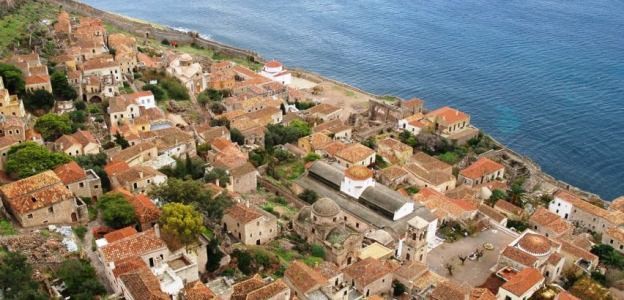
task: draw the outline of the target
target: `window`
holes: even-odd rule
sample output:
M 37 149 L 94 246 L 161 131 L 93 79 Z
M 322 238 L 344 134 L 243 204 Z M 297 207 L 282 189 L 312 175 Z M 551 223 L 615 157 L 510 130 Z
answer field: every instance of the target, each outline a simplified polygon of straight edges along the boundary
M 54 210 L 53 206 L 52 206 L 48 208 L 48 212 L 51 213 L 55 212 L 54 211 Z
M 356 222 L 356 228 L 359 228 L 359 222 Z
M 32 214 L 28 214 L 27 217 L 28 219 L 32 219 L 33 217 L 33 215 Z
M 80 182 L 79 185 L 80 188 L 83 188 L 84 187 L 84 183 L 82 182 Z

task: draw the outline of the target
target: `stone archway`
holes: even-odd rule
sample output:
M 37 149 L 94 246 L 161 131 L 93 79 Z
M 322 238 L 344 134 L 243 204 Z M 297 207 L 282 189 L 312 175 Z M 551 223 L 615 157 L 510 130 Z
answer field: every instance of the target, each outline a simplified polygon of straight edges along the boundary
M 102 102 L 102 98 L 96 95 L 92 96 L 89 100 L 89 102 L 94 103 L 100 103 Z

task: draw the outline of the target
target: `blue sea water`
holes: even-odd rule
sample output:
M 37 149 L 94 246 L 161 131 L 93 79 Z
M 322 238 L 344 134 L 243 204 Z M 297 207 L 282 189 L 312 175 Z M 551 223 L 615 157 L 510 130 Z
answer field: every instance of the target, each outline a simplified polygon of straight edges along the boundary
M 428 108 L 450 105 L 472 114 L 472 122 L 512 148 L 534 159 L 547 172 L 569 183 L 611 199 L 624 193 L 624 0 L 507 0 L 442 0 L 436 1 L 406 0 L 289 0 L 202 0 L 173 1 L 167 0 L 85 0 L 88 4 L 114 12 L 171 26 L 196 31 L 217 41 L 257 51 L 266 58 L 276 58 L 291 66 L 302 67 L 375 93 L 423 98 Z

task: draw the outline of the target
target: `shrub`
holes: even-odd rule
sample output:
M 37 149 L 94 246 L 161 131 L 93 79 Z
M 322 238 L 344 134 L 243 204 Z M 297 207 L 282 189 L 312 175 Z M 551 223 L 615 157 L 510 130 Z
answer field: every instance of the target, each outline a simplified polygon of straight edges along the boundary
M 73 229 L 74 232 L 78 238 L 82 241 L 83 241 L 87 231 L 87 228 L 81 225 L 74 228 Z
M 325 256 L 325 252 L 324 247 L 318 244 L 313 244 L 311 247 L 311 255 L 315 257 L 323 258 L 324 260 Z

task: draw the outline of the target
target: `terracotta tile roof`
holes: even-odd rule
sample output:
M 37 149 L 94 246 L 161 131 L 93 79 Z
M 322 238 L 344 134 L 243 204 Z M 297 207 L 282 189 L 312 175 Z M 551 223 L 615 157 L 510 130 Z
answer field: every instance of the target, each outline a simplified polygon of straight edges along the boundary
M 122 96 L 117 96 L 109 100 L 109 113 L 125 112 L 128 106 L 132 104 L 136 104 L 133 99 L 130 99 L 121 95 Z
M 599 258 L 595 255 L 589 251 L 574 244 L 568 241 L 561 239 L 557 240 L 561 245 L 561 253 L 567 254 L 572 256 L 578 259 L 582 258 L 588 261 L 597 262 Z
M 462 112 L 450 107 L 446 106 L 441 108 L 440 108 L 430 112 L 426 115 L 428 118 L 437 120 L 437 122 L 445 125 L 454 124 L 458 122 L 467 121 L 469 120 L 470 116 Z
M 427 169 L 416 163 L 408 163 L 403 168 L 414 176 L 422 180 L 431 185 L 438 185 L 449 182 L 454 180 L 455 178 L 453 174 L 439 169 Z
M 428 270 L 427 266 L 417 261 L 408 261 L 396 270 L 394 271 L 395 275 L 404 278 L 409 281 L 413 280 L 423 275 Z
M 321 149 L 326 146 L 333 141 L 332 140 L 332 139 L 326 135 L 322 133 L 314 133 L 310 136 L 309 137 L 310 143 L 313 149 Z
M 111 271 L 116 278 L 124 274 L 145 270 L 149 270 L 147 264 L 138 256 L 134 256 L 129 258 L 121 260 L 115 263 L 115 268 Z
M 49 170 L 27 178 L 22 179 L 18 181 L 4 185 L 0 187 L 0 192 L 5 200 L 13 211 L 21 214 L 48 206 L 74 197 L 73 193 L 68 190 L 58 176 L 53 171 Z
M 343 131 L 350 130 L 352 127 L 343 123 L 340 119 L 337 119 L 329 121 L 320 124 L 312 128 L 313 132 L 323 132 L 329 134 L 334 134 L 339 133 Z
M 465 203 L 456 199 L 452 199 L 447 197 L 443 194 L 429 187 L 426 187 L 421 189 L 418 193 L 412 196 L 414 200 L 424 205 L 431 210 L 436 216 L 444 218 L 449 217 L 456 219 L 461 219 L 464 215 L 464 213 L 470 212 L 476 210 L 476 206 L 470 203 Z
M 39 84 L 44 84 L 50 82 L 50 80 L 49 76 L 45 75 L 34 75 L 32 76 L 27 76 L 25 79 L 25 81 L 26 85 Z
M 408 107 L 412 108 L 413 107 L 423 106 L 424 102 L 422 99 L 416 98 L 412 98 L 408 100 L 406 100 L 401 102 L 401 106 Z
M 149 91 L 140 91 L 129 94 L 121 95 L 124 97 L 128 100 L 135 102 L 138 98 L 143 97 L 152 97 L 154 96 L 152 92 L 148 90 Z
M 481 213 L 492 219 L 497 222 L 502 222 L 506 217 L 496 210 L 491 207 L 487 205 L 481 204 L 478 209 Z
M 124 228 L 113 231 L 104 235 L 103 237 L 108 243 L 112 243 L 122 239 L 128 237 L 132 236 L 138 233 L 136 229 L 131 226 L 129 226 Z
M 330 104 L 325 103 L 321 103 L 321 104 L 316 105 L 304 111 L 307 113 L 312 114 L 318 114 L 327 115 L 341 110 L 341 108 L 335 106 Z
M 91 132 L 82 130 L 79 130 L 72 134 L 72 135 L 81 145 L 86 146 L 90 143 L 97 144 L 99 144 L 98 140 L 95 138 Z
M 418 152 L 414 153 L 414 155 L 410 158 L 410 162 L 418 165 L 424 169 L 431 171 L 436 170 L 447 170 L 452 171 L 452 166 L 438 159 L 423 152 Z
M 138 219 L 141 224 L 151 223 L 155 222 L 159 219 L 160 215 L 160 210 L 146 195 L 142 194 L 135 195 L 125 189 L 121 188 L 117 188 L 112 191 L 114 192 L 122 194 L 127 201 L 133 206 Z
M 156 276 L 149 270 L 140 270 L 140 271 L 124 274 L 119 277 L 120 280 L 134 299 L 157 300 L 169 300 L 170 298 L 168 295 L 161 291 L 160 286 L 160 282 Z
M 137 156 L 143 152 L 151 149 L 156 148 L 155 144 L 150 142 L 145 142 L 136 144 L 120 151 L 112 155 L 110 158 L 111 161 L 126 161 L 131 159 Z
M 129 165 L 126 162 L 122 161 L 113 161 L 104 166 L 105 173 L 110 177 L 111 177 L 118 173 L 129 169 Z
M 333 156 L 335 156 L 337 152 L 338 152 L 345 148 L 347 145 L 339 141 L 333 141 L 323 147 L 324 148 L 319 149 L 325 151 L 328 155 Z
M 523 296 L 529 290 L 539 284 L 543 283 L 544 279 L 541 273 L 537 269 L 533 268 L 526 268 L 515 274 L 510 280 L 509 280 L 500 287 L 504 289 L 519 297 Z
M 375 281 L 385 276 L 394 270 L 387 264 L 377 259 L 369 257 L 363 260 L 357 262 L 344 268 L 343 272 L 348 276 L 352 278 L 362 286 L 366 286 Z
M 282 279 L 278 279 L 271 283 L 253 291 L 247 295 L 246 300 L 262 300 L 269 299 L 275 296 L 284 291 L 289 289 L 287 285 L 283 281 Z
M 83 63 L 83 70 L 87 71 L 90 70 L 94 70 L 106 68 L 113 68 L 118 67 L 116 63 L 112 61 L 106 59 L 102 59 L 96 58 L 94 59 L 90 59 Z
M 558 253 L 554 253 L 550 255 L 547 260 L 548 263 L 554 266 L 555 266 L 564 258 Z
M 233 291 L 231 296 L 231 300 L 246 300 L 248 294 L 253 291 L 264 286 L 265 283 L 257 273 L 253 277 L 237 283 L 232 286 Z
M 337 265 L 331 262 L 326 261 L 322 261 L 315 269 L 325 278 L 332 278 L 340 274 L 341 274 L 341 272 Z
M 607 210 L 592 204 L 569 192 L 563 190 L 559 190 L 554 196 L 572 204 L 576 208 L 584 211 L 588 213 L 604 219 L 615 225 L 619 225 L 624 224 L 624 213 L 617 211 L 609 211 Z
M 558 234 L 562 234 L 571 231 L 572 225 L 556 214 L 551 212 L 547 208 L 539 207 L 529 219 L 529 223 L 537 224 L 546 228 Z
M 284 274 L 285 278 L 287 278 L 297 290 L 301 292 L 306 294 L 322 286 L 327 280 L 321 273 L 314 269 L 308 266 L 304 263 L 300 261 L 295 261 L 287 268 Z
M 472 180 L 478 179 L 482 177 L 496 172 L 500 170 L 504 170 L 504 166 L 487 158 L 482 157 L 465 169 L 461 170 L 459 174 L 467 178 L 474 179 Z
M 217 296 L 204 284 L 200 280 L 187 284 L 184 289 L 183 294 L 184 295 L 183 299 L 188 300 L 206 300 L 217 299 Z
M 263 216 L 264 215 L 257 211 L 255 207 L 248 207 L 245 205 L 240 203 L 236 203 L 226 211 L 226 215 L 230 215 L 229 216 L 243 224 L 246 224 L 255 220 Z
M 466 299 L 470 295 L 471 289 L 467 287 L 454 282 L 449 280 L 441 283 L 436 286 L 431 293 L 430 299 L 435 300 L 460 299 Z
M 555 296 L 554 300 L 580 300 L 582 299 L 578 298 L 575 296 L 566 291 L 562 291 L 557 295 Z
M 404 168 L 394 165 L 391 166 L 383 169 L 379 171 L 382 177 L 383 177 L 391 181 L 403 176 L 407 175 L 408 173 Z
M 533 264 L 538 260 L 535 257 L 521 250 L 514 247 L 508 246 L 502 251 L 501 255 L 506 257 L 514 261 L 526 266 L 533 266 Z
M 375 150 L 358 143 L 348 145 L 343 149 L 339 150 L 335 155 L 335 156 L 348 162 L 354 164 L 364 160 L 371 156 L 375 154 Z
M 523 214 L 523 209 L 505 200 L 498 200 L 495 205 L 494 207 L 497 209 L 502 210 L 505 212 L 507 212 L 515 215 L 520 216 Z
M 257 172 L 256 168 L 250 163 L 246 162 L 241 165 L 230 169 L 229 168 L 230 175 L 234 177 L 238 177 L 249 174 L 250 173 Z
M 165 176 L 164 174 L 157 170 L 151 167 L 147 166 L 133 166 L 128 169 L 124 171 L 119 172 L 114 175 L 121 183 L 129 183 L 141 180 L 142 179 L 150 178 L 158 176 Z
M 474 288 L 470 293 L 470 300 L 497 300 L 496 295 L 494 295 L 491 291 L 486 288 Z
M 84 169 L 78 165 L 75 161 L 71 161 L 71 162 L 61 165 L 55 168 L 54 171 L 56 174 L 62 181 L 66 185 L 86 179 L 86 173 Z
M 384 147 L 394 151 L 401 152 L 405 152 L 409 151 L 409 152 L 413 151 L 413 148 L 408 145 L 407 145 L 396 139 L 388 137 L 378 142 L 378 147 Z
M 148 252 L 166 248 L 166 244 L 161 238 L 157 236 L 154 229 L 150 229 L 108 244 L 101 249 L 103 256 L 104 262 L 113 262 L 137 255 L 142 255 Z

